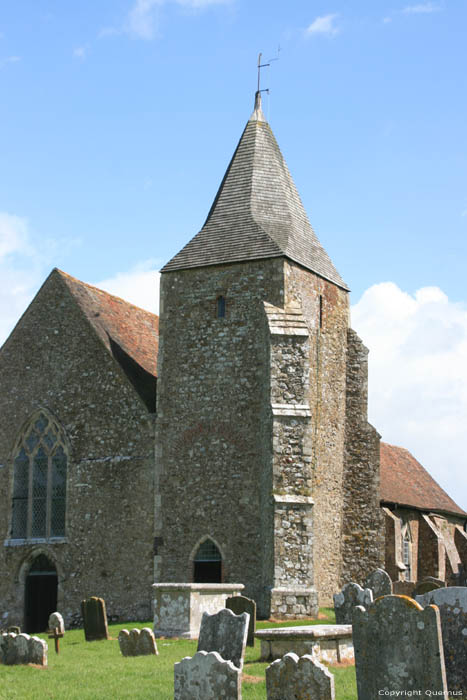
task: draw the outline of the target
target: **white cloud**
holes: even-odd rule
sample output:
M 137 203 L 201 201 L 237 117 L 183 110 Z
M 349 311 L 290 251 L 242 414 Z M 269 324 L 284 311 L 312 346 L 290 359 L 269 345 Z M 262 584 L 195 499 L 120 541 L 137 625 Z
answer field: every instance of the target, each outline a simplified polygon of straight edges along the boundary
M 0 60 L 0 68 L 1 68 L 9 64 L 13 64 L 19 62 L 21 59 L 21 57 L 14 55 L 12 55 Z
M 369 419 L 382 435 L 382 440 L 408 448 L 458 504 L 467 509 L 467 458 L 464 444 L 467 421 L 467 305 L 450 302 L 447 296 L 438 287 L 424 287 L 411 296 L 392 282 L 373 285 L 352 308 L 353 326 L 369 349 Z
M 0 211 L 0 346 L 1 346 L 33 297 L 43 279 L 43 257 L 32 243 L 27 219 Z
M 432 13 L 441 10 L 441 8 L 439 5 L 432 2 L 428 2 L 419 4 L 408 6 L 401 11 L 406 14 L 413 14 Z
M 383 18 L 383 23 L 390 23 L 392 22 L 392 18 L 388 16 Z
M 81 60 L 85 58 L 87 53 L 87 47 L 83 46 L 79 47 L 78 47 L 73 50 L 73 56 L 78 59 L 82 59 Z
M 126 272 L 119 273 L 113 277 L 97 282 L 92 282 L 93 285 L 116 296 L 120 297 L 131 303 L 154 313 L 158 313 L 159 307 L 159 288 L 160 274 L 157 270 L 161 263 L 155 260 L 148 260 L 138 264 Z
M 335 26 L 335 21 L 338 16 L 337 14 L 327 14 L 329 15 L 321 16 L 317 17 L 308 27 L 305 32 L 307 36 L 310 36 L 316 34 L 335 35 L 340 31 L 338 27 Z
M 126 20 L 122 29 L 107 28 L 101 31 L 100 36 L 115 34 L 119 34 L 124 32 L 137 39 L 152 40 L 157 34 L 159 19 L 159 12 L 161 7 L 171 3 L 186 8 L 194 10 L 200 10 L 215 5 L 224 5 L 229 4 L 234 0 L 136 0 L 128 14 Z

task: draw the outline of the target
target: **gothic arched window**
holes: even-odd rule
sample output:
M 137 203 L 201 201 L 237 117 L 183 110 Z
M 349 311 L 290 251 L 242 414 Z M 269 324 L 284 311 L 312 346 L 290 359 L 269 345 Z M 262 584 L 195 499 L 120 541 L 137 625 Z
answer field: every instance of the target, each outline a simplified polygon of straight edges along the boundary
M 404 577 L 406 581 L 412 581 L 412 540 L 409 523 L 403 523 L 401 530 L 402 559 L 405 567 Z
M 17 445 L 14 461 L 11 538 L 19 539 L 61 537 L 65 536 L 66 488 L 67 456 L 64 438 L 58 424 L 44 412 L 39 412 L 28 424 Z
M 222 581 L 222 557 L 218 548 L 214 542 L 208 538 L 201 543 L 194 558 L 193 582 L 197 583 L 217 583 Z

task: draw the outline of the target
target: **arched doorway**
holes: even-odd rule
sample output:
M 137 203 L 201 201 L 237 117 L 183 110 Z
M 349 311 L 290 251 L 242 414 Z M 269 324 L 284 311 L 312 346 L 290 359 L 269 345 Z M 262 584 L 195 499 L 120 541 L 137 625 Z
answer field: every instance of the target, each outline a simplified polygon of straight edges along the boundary
M 33 561 L 30 568 L 25 581 L 25 632 L 32 633 L 42 632 L 47 629 L 49 615 L 56 610 L 57 602 L 57 587 L 58 581 L 56 568 L 50 560 L 43 554 L 39 554 Z
M 218 583 L 222 582 L 222 558 L 219 549 L 211 539 L 207 539 L 200 544 L 193 561 L 194 566 L 193 573 L 193 583 Z

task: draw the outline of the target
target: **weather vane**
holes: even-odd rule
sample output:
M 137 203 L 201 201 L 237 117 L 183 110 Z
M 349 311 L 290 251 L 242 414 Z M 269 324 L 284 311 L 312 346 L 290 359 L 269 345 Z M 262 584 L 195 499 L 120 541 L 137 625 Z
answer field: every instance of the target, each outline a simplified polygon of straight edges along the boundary
M 257 67 L 258 71 L 257 84 L 257 93 L 264 92 L 269 93 L 269 89 L 265 89 L 261 90 L 260 87 L 261 72 L 261 68 L 265 67 L 269 67 L 272 61 L 277 61 L 279 58 L 279 54 L 276 58 L 269 59 L 269 62 L 261 64 L 262 53 L 259 53 L 258 58 L 258 62 Z M 278 49 L 278 54 L 281 49 L 279 44 Z

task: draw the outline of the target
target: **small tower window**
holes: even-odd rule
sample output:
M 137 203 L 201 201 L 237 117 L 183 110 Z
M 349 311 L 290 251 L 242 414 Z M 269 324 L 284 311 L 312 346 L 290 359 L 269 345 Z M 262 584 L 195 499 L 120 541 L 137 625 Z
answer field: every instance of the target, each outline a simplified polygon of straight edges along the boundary
M 215 543 L 211 539 L 207 539 L 200 544 L 194 559 L 193 581 L 196 583 L 218 583 L 222 581 L 222 557 Z
M 224 296 L 219 296 L 216 301 L 216 314 L 217 318 L 224 318 L 226 315 L 226 301 Z
M 323 314 L 323 298 L 321 294 L 319 297 L 319 326 L 320 330 L 322 328 Z
M 402 527 L 401 533 L 402 545 L 402 558 L 405 568 L 404 577 L 406 581 L 412 581 L 412 542 L 409 524 L 405 523 Z

